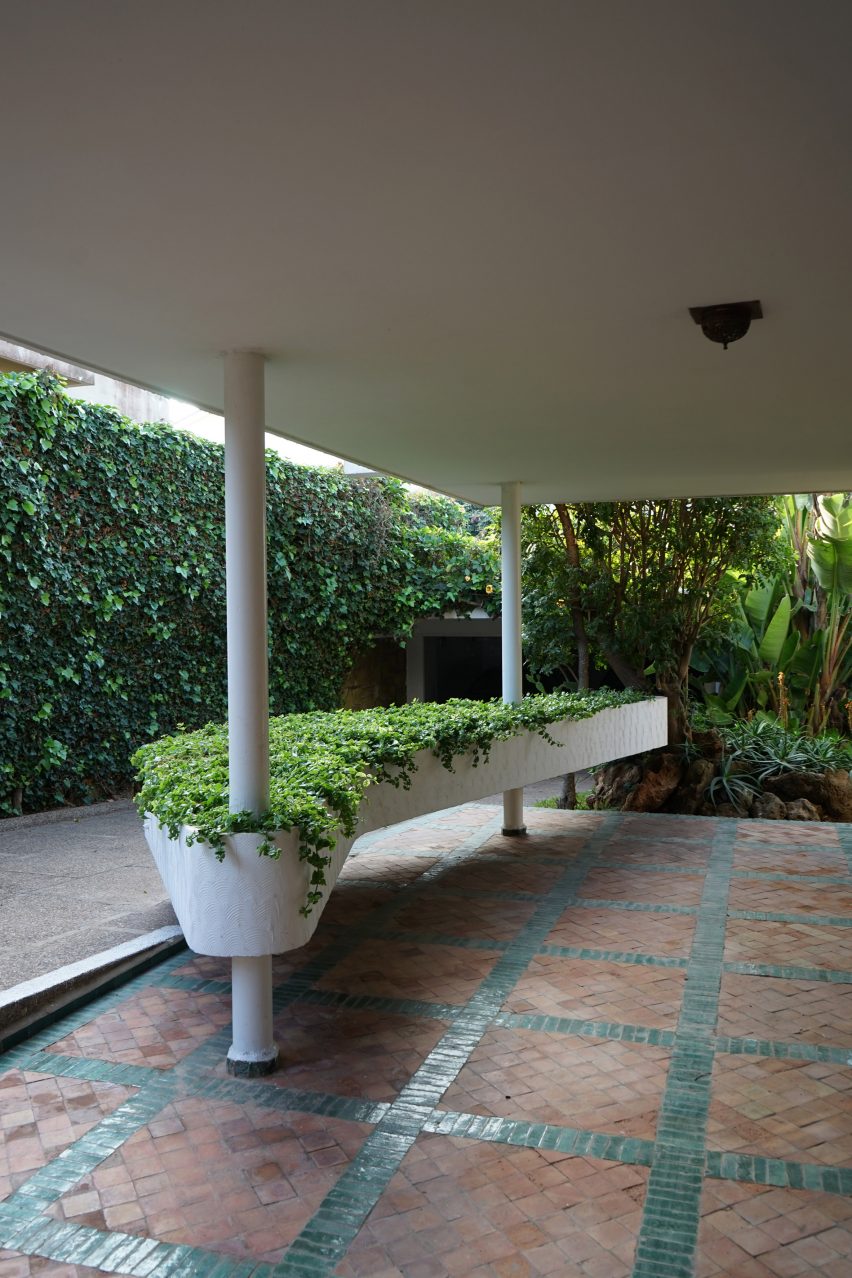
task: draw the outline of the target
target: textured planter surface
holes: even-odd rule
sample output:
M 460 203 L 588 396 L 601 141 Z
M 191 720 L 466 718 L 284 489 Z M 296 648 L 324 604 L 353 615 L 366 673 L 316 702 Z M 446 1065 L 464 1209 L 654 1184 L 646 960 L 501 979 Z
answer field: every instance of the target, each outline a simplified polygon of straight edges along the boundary
M 323 898 L 307 919 L 299 914 L 307 893 L 308 867 L 298 859 L 298 837 L 293 831 L 274 836 L 282 855 L 278 861 L 256 855 L 262 837 L 251 833 L 228 837 L 224 862 L 218 862 L 208 844 L 186 845 L 187 828 L 174 840 L 152 815 L 145 821 L 145 835 L 189 946 L 199 953 L 223 956 L 256 956 L 295 949 L 309 941 L 340 870 L 355 840 L 340 836 L 327 871 Z M 369 789 L 359 811 L 358 834 L 500 792 L 667 744 L 666 700 L 656 699 L 603 710 L 587 720 L 558 722 L 547 729 L 558 744 L 551 744 L 532 732 L 493 744 L 488 764 L 474 767 L 464 755 L 455 760 L 454 772 L 447 771 L 429 751 L 420 751 L 409 791 L 384 784 Z

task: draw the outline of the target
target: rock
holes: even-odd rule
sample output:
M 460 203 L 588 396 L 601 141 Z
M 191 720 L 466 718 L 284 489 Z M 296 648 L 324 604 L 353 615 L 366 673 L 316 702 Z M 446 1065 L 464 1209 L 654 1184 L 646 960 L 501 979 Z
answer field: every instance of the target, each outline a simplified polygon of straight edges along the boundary
M 623 805 L 623 811 L 654 812 L 659 811 L 680 783 L 684 766 L 683 755 L 671 752 L 665 752 L 649 759 L 648 766 L 639 782 L 628 794 Z
M 607 809 L 620 809 L 630 791 L 639 783 L 643 771 L 637 762 L 627 759 L 607 766 L 596 773 L 594 790 L 588 801 L 590 808 Z
M 681 781 L 666 803 L 665 808 L 667 812 L 683 814 L 696 814 L 701 807 L 706 789 L 715 774 L 715 765 L 711 760 L 704 758 L 697 758 L 690 763 Z
M 804 821 L 821 821 L 821 814 L 817 807 L 807 799 L 799 798 L 785 804 L 786 814 L 786 819 Z
M 852 822 L 852 781 L 847 771 L 839 770 L 825 773 L 789 772 L 767 780 L 763 787 L 788 803 L 802 798 L 822 810 L 828 819 L 841 822 Z
M 787 818 L 786 806 L 783 800 L 774 793 L 766 792 L 756 796 L 752 809 L 752 816 L 757 819 L 772 820 L 783 820 Z
M 703 759 L 717 761 L 722 757 L 725 752 L 724 742 L 719 732 L 713 728 L 702 732 L 695 731 L 692 735 L 692 745 L 699 752 Z

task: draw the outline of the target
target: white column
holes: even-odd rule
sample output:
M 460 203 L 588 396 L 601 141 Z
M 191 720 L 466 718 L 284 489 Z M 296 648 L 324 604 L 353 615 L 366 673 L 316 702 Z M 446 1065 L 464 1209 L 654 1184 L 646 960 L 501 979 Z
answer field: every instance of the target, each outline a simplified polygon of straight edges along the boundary
M 264 359 L 259 353 L 240 351 L 224 355 L 227 635 L 229 760 L 229 811 L 262 814 L 269 802 L 269 735 L 266 560 L 266 503 Z M 227 1066 L 231 1074 L 258 1075 L 274 1070 L 278 1054 L 272 1026 L 272 959 L 268 956 L 232 958 L 232 1043 L 228 1053 Z
M 521 486 L 519 482 L 503 483 L 501 491 L 502 527 L 502 686 L 503 701 L 518 702 L 523 698 L 522 666 L 521 595 Z M 503 791 L 503 834 L 518 835 L 526 832 L 523 813 L 523 787 Z

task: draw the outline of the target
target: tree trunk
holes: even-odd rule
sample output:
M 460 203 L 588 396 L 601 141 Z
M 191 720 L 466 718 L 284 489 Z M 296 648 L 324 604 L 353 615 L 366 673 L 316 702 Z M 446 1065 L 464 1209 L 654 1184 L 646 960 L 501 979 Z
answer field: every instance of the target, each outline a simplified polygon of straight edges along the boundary
M 557 803 L 558 809 L 571 810 L 576 809 L 576 778 L 574 773 L 567 773 L 562 780 L 562 791 Z

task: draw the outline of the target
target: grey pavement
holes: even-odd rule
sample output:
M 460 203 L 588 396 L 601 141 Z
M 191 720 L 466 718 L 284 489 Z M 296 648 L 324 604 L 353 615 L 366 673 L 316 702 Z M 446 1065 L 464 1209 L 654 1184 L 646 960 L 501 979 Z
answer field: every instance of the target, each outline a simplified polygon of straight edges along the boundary
M 75 809 L 0 822 L 0 991 L 177 922 L 145 841 L 140 818 L 129 801 L 97 806 L 97 810 Z

